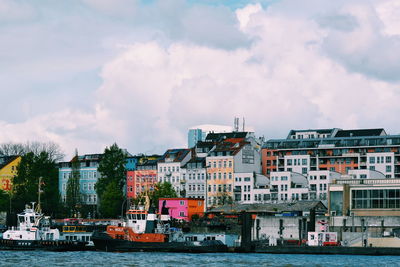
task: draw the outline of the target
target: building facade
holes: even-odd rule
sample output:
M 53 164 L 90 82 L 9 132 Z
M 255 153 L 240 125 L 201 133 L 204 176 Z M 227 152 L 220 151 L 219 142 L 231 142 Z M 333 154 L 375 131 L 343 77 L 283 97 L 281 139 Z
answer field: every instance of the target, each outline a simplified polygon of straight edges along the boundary
M 171 183 L 174 189 L 180 197 L 182 195 L 185 193 L 185 182 L 182 177 L 182 172 L 181 168 L 191 159 L 192 153 L 190 149 L 168 149 L 164 154 L 159 160 L 157 164 L 158 171 L 157 174 L 157 178 L 158 182 L 167 182 Z
M 260 173 L 261 169 L 260 162 L 260 147 L 253 135 L 253 133 L 243 132 L 234 132 L 230 133 L 217 134 L 213 133 L 207 136 L 206 141 L 215 142 L 215 146 L 210 150 L 206 159 L 207 175 L 207 206 L 220 205 L 235 201 L 235 195 L 240 195 L 234 193 L 235 183 L 235 175 L 242 174 L 248 175 L 255 173 Z
M 275 139 L 269 140 L 264 144 L 262 152 L 262 168 L 263 174 L 270 176 L 271 172 L 276 171 L 291 171 L 300 173 L 305 175 L 310 171 L 327 170 L 344 174 L 348 173 L 349 170 L 360 169 L 367 169 L 380 171 L 388 178 L 400 178 L 400 135 L 387 135 L 384 129 L 368 129 L 346 130 L 335 128 L 331 129 L 303 130 L 291 130 L 286 139 Z
M 86 155 L 78 156 L 79 167 L 78 169 L 80 176 L 80 192 L 82 196 L 82 204 L 87 205 L 97 206 L 98 202 L 98 197 L 95 189 L 95 185 L 100 175 L 97 169 L 102 156 L 102 154 L 88 154 Z M 68 179 L 72 177 L 72 160 L 68 162 L 59 162 L 59 190 L 61 198 L 65 203 L 66 199 L 66 195 Z
M 182 182 L 184 182 L 185 190 L 186 194 L 184 195 L 189 198 L 194 198 L 205 199 L 206 195 L 206 179 L 207 173 L 205 168 L 206 164 L 205 158 L 194 157 L 187 162 L 181 169 Z
M 160 156 L 158 155 L 153 155 L 151 156 L 142 156 L 137 158 L 137 162 L 134 170 L 127 170 L 127 178 L 126 182 L 127 198 L 130 199 L 135 198 L 142 193 L 148 191 L 153 191 L 154 187 L 157 182 L 157 163 Z
M 1 156 L 0 159 L 0 189 L 6 192 L 12 193 L 13 178 L 17 175 L 17 168 L 19 164 L 21 161 L 21 156 Z
M 179 220 L 191 221 L 193 215 L 203 216 L 205 210 L 204 199 L 188 198 L 159 198 L 159 207 L 164 207 L 168 208 L 169 214 L 172 218 Z

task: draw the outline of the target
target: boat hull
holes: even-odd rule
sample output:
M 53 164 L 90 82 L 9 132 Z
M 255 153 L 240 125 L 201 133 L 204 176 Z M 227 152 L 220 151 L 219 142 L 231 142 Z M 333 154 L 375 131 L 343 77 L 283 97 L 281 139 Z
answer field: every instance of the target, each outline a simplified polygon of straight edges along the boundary
M 106 251 L 111 252 L 134 252 L 138 251 L 161 252 L 176 252 L 199 253 L 227 252 L 228 250 L 226 245 L 219 241 L 213 240 L 204 241 L 200 242 L 136 242 L 127 240 L 119 239 L 114 239 L 110 237 L 107 233 L 94 232 L 92 236 L 92 240 L 94 243 L 96 250 Z
M 59 240 L 55 241 L 33 240 L 16 240 L 0 239 L 0 250 L 36 250 L 59 251 L 78 251 L 87 250 L 86 246 L 87 242 L 75 241 L 61 241 Z

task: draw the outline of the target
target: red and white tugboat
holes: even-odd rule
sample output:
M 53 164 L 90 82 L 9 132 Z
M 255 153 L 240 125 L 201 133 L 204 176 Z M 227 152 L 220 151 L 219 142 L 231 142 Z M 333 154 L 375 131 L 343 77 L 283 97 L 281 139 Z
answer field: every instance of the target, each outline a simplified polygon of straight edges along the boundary
M 154 208 L 147 209 L 143 206 L 133 207 L 126 212 L 126 221 L 120 226 L 108 226 L 106 232 L 93 232 L 92 239 L 97 250 L 125 252 L 130 251 L 149 251 L 172 252 L 223 252 L 227 251 L 227 246 L 218 240 L 186 241 L 183 237 L 183 233 L 179 230 L 171 229 L 169 224 L 170 218 L 167 208 L 163 207 L 161 214 L 156 214 Z

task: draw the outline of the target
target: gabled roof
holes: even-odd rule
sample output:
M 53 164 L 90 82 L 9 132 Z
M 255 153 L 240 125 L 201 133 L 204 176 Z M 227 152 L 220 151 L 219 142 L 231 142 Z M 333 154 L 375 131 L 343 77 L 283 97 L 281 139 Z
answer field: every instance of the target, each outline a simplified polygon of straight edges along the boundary
M 0 169 L 1 169 L 19 157 L 21 156 L 0 156 Z
M 187 155 L 192 150 L 188 149 L 168 149 L 164 154 L 159 161 L 160 162 L 181 162 Z
M 210 152 L 230 152 L 231 155 L 236 155 L 246 144 L 250 144 L 250 142 L 247 142 L 242 139 L 241 141 L 235 140 L 235 142 L 223 141 L 217 144 L 213 150 Z
M 181 167 L 183 168 L 187 168 L 188 164 L 195 163 L 201 163 L 203 167 L 206 165 L 206 158 L 204 157 L 195 157 L 191 158 L 184 166 Z

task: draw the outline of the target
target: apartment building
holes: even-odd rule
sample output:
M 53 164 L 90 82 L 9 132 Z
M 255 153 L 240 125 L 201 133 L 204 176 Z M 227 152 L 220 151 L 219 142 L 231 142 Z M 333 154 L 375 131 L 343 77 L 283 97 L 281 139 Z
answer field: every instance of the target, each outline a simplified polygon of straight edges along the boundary
M 80 176 L 80 191 L 82 195 L 82 203 L 86 205 L 97 205 L 98 197 L 95 189 L 95 185 L 100 175 L 97 169 L 102 156 L 102 154 L 87 154 L 76 157 L 79 163 L 78 169 Z M 72 176 L 72 160 L 68 162 L 59 162 L 59 191 L 61 195 L 61 198 L 65 203 L 66 199 L 66 195 L 68 179 Z
M 167 182 L 171 183 L 174 189 L 180 197 L 182 195 L 185 193 L 185 180 L 181 177 L 182 173 L 182 168 L 191 158 L 193 152 L 189 149 L 168 149 L 164 154 L 158 161 L 157 166 L 158 171 L 157 174 L 157 178 L 158 182 Z
M 208 177 L 207 182 L 207 206 L 214 205 L 220 205 L 229 202 L 235 201 L 235 195 L 233 190 L 235 187 L 235 174 L 242 174 L 246 175 L 256 173 L 260 173 L 261 169 L 260 162 L 260 147 L 253 133 L 243 132 L 234 132 L 219 134 L 212 133 L 206 136 L 206 141 L 215 143 L 214 147 L 210 150 L 206 159 L 207 173 Z
M 182 181 L 185 187 L 185 196 L 189 198 L 193 198 L 204 199 L 206 198 L 206 178 L 207 174 L 206 169 L 206 161 L 204 157 L 202 158 L 198 157 L 194 157 L 187 162 L 181 169 L 181 173 Z
M 137 156 L 136 161 L 135 168 L 127 170 L 126 188 L 127 194 L 126 194 L 128 199 L 135 198 L 144 192 L 154 190 L 154 187 L 157 182 L 157 167 L 158 159 L 162 156 L 156 155 L 149 156 Z
M 267 141 L 264 145 L 262 151 L 262 173 L 270 177 L 271 172 L 282 171 L 292 171 L 306 175 L 311 171 L 315 171 L 326 170 L 343 174 L 355 169 L 366 169 L 375 170 L 383 173 L 386 178 L 400 178 L 400 135 L 388 135 L 383 128 L 371 129 L 344 130 L 336 128 L 331 129 L 299 130 L 291 130 L 286 139 L 272 139 Z

